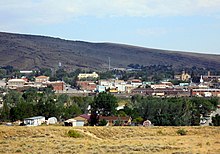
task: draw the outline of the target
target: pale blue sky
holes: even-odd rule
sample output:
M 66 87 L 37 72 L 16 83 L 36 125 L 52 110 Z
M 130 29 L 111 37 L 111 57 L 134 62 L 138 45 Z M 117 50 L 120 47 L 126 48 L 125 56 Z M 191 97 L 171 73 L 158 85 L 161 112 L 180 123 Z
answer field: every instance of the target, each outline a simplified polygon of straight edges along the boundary
M 206 53 L 220 54 L 220 0 L 61 0 L 0 0 L 0 31 L 18 33 L 50 36 L 73 40 L 78 40 L 94 42 L 109 42 L 129 44 L 139 46 L 163 49 L 167 49 Z

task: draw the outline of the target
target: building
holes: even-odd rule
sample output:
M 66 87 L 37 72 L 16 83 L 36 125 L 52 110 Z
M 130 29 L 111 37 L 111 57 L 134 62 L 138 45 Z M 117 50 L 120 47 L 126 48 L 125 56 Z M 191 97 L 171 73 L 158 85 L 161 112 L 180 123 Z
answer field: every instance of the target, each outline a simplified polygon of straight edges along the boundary
M 48 82 L 49 81 L 49 77 L 45 76 L 39 76 L 35 78 L 35 82 L 38 83 Z
M 47 125 L 56 124 L 57 122 L 57 118 L 55 117 L 51 117 L 49 118 L 47 119 L 49 120 L 46 120 Z
M 64 126 L 76 126 L 76 120 L 72 118 L 71 119 L 67 119 L 69 120 L 64 121 Z
M 106 90 L 107 89 L 114 89 L 114 92 L 117 88 L 117 92 L 125 92 L 126 90 L 126 82 L 124 80 L 120 80 L 110 79 L 108 80 L 99 80 L 99 86 L 105 86 L 101 87 L 97 87 L 100 89 L 101 88 L 101 90 L 104 90 L 104 88 L 105 87 Z M 97 90 L 99 91 L 98 88 Z
M 97 87 L 97 85 L 93 82 L 95 81 L 77 81 L 77 86 L 82 90 L 91 91 L 95 91 Z
M 41 116 L 37 116 L 35 117 L 25 118 L 24 120 L 24 124 L 27 126 L 38 126 L 45 122 L 45 120 L 46 122 L 45 117 Z
M 172 85 L 162 83 L 160 84 L 154 84 L 150 86 L 152 89 L 159 89 L 172 88 L 174 86 Z
M 151 96 L 157 96 L 161 97 L 170 96 L 170 97 L 172 96 L 176 97 L 174 96 L 190 96 L 190 95 L 189 91 L 179 88 L 161 88 L 157 89 L 149 88 L 137 88 L 132 90 L 132 94 L 137 94 Z
M 29 74 L 33 73 L 33 71 L 20 71 L 21 74 Z
M 10 89 L 15 89 L 19 88 L 24 87 L 25 83 L 25 80 L 21 79 L 12 79 L 8 80 L 8 81 L 7 85 L 8 83 L 7 87 Z
M 142 81 L 138 79 L 133 79 L 127 82 L 129 83 L 133 86 L 132 87 L 138 88 L 136 87 L 142 86 Z
M 80 80 L 86 78 L 97 78 L 100 76 L 95 72 L 91 73 L 80 73 L 78 76 L 79 81 Z
M 176 75 L 175 74 L 174 79 L 179 80 L 185 81 L 189 81 L 191 77 L 189 74 L 184 71 L 183 70 L 181 75 Z
M 215 75 L 211 75 L 210 71 L 208 71 L 207 75 L 205 75 L 203 76 L 203 80 L 206 82 L 219 81 L 220 81 L 220 76 Z
M 212 96 L 216 97 L 220 97 L 220 89 L 191 89 L 191 96 L 207 97 L 212 97 Z
M 99 119 L 99 121 L 104 120 L 108 121 L 107 122 L 108 127 L 109 126 L 118 125 L 131 125 L 131 119 L 132 121 L 131 117 L 124 117 L 110 116 L 100 116 Z
M 102 93 L 100 92 L 105 92 L 106 91 L 106 87 L 101 85 L 97 85 L 96 90 L 97 88 L 97 92 Z
M 122 84 L 116 84 L 114 85 L 117 89 L 118 92 L 122 92 L 122 93 L 126 91 L 126 84 L 124 83 Z
M 90 119 L 90 115 L 84 114 L 81 115 L 74 118 L 76 121 L 76 126 L 83 126 L 88 125 L 88 123 Z
M 135 88 L 130 84 L 126 84 L 125 87 L 125 92 L 127 93 L 131 93 L 131 91 Z
M 58 91 L 63 91 L 64 89 L 64 82 L 62 81 L 55 81 L 51 82 L 47 82 L 46 84 L 47 86 L 51 85 L 53 88 L 53 90 Z
M 65 126 L 81 126 L 88 125 L 88 121 L 90 120 L 90 115 L 84 114 L 83 115 L 77 116 L 77 117 L 66 120 L 64 123 Z

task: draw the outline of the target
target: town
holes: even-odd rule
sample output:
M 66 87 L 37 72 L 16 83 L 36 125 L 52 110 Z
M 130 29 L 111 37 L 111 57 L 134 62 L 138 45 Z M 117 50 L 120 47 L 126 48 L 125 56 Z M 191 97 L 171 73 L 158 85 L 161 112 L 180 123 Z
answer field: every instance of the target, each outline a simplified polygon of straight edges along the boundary
M 19 124 L 26 125 L 40 125 L 46 121 L 54 124 L 61 120 L 65 126 L 82 126 L 91 124 L 91 120 L 91 115 L 96 115 L 95 120 L 98 116 L 98 121 L 96 121 L 91 125 L 143 125 L 147 126 L 152 125 L 151 121 L 156 125 L 208 125 L 212 124 L 212 117 L 218 114 L 218 97 L 220 97 L 220 75 L 213 75 L 208 69 L 206 74 L 199 74 L 201 72 L 197 72 L 197 76 L 193 78 L 187 71 L 179 71 L 179 74 L 165 75 L 170 78 L 161 78 L 149 76 L 147 77 L 148 81 L 141 77 L 144 73 L 140 74 L 141 71 L 151 68 L 152 72 L 157 73 L 162 70 L 162 74 L 169 72 L 170 66 L 155 66 L 141 67 L 137 64 L 127 68 L 114 68 L 110 69 L 106 72 L 97 73 L 92 71 L 87 72 L 78 70 L 69 74 L 62 68 L 60 63 L 59 67 L 55 73 L 50 69 L 32 70 L 29 71 L 15 70 L 12 66 L 2 67 L 2 72 L 0 84 L 1 90 L 0 108 L 4 110 L 4 106 L 7 102 L 6 95 L 10 94 L 10 91 L 15 91 L 23 95 L 31 89 L 35 89 L 37 93 L 43 93 L 49 88 L 54 94 L 53 98 L 55 101 L 61 96 L 68 98 L 74 97 L 83 98 L 98 98 L 99 95 L 106 94 L 124 101 L 124 103 L 118 103 L 113 110 L 109 110 L 107 114 L 102 114 L 98 108 L 95 110 L 91 110 L 92 102 L 84 99 L 84 107 L 80 112 L 70 111 L 69 115 L 61 117 L 55 114 L 47 114 L 47 117 L 40 115 L 28 114 L 34 117 L 28 117 L 13 115 L 12 117 L 12 112 L 9 108 L 11 114 L 5 120 L 24 120 L 23 122 L 19 122 Z M 171 98 L 179 100 L 184 98 L 191 99 L 191 98 L 195 99 L 199 98 L 211 102 L 215 99 L 215 103 L 208 107 L 201 103 L 197 104 L 199 106 L 204 106 L 205 109 L 201 112 L 196 114 L 199 122 L 167 123 L 162 123 L 156 120 L 149 115 L 134 115 L 126 113 L 124 109 L 129 106 L 130 99 L 138 98 L 137 97 L 147 98 L 152 97 L 158 101 Z M 116 115 L 112 111 L 114 110 L 118 111 Z M 104 99 L 113 99 L 108 96 Z M 101 103 L 105 103 L 109 100 L 105 100 Z M 62 101 L 63 105 L 68 102 Z M 123 115 L 119 112 L 123 110 Z M 159 67 L 160 71 L 156 71 Z M 67 110 L 65 106 L 63 110 Z M 204 73 L 206 70 L 201 71 Z M 138 106 L 132 106 L 136 108 Z M 50 115 L 54 117 L 49 117 Z

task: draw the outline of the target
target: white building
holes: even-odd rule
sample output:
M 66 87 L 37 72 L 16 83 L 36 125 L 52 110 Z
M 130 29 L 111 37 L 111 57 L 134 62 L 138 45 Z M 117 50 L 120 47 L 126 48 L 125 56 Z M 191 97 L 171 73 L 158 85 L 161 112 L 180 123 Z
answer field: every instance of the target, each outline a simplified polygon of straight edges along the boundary
M 45 117 L 41 116 L 37 116 L 35 117 L 25 118 L 24 120 L 24 124 L 27 126 L 38 126 L 45 122 Z
M 35 78 L 35 82 L 38 83 L 48 82 L 49 81 L 49 77 L 47 76 L 39 76 Z
M 134 79 L 130 81 L 130 84 L 135 88 L 140 87 L 138 86 L 142 86 L 142 81 L 138 79 Z
M 24 87 L 25 81 L 22 79 L 12 79 L 8 80 L 8 86 L 7 84 L 8 88 L 13 89 L 15 89 L 19 87 Z
M 20 71 L 21 74 L 29 74 L 33 73 L 33 71 Z
M 95 72 L 91 73 L 80 73 L 78 76 L 78 78 L 79 80 L 85 78 L 97 78 L 100 76 Z

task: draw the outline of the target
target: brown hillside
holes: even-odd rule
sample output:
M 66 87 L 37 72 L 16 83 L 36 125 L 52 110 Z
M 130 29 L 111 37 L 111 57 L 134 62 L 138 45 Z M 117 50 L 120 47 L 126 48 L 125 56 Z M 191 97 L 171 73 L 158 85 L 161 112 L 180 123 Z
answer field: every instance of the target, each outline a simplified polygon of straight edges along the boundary
M 194 66 L 203 67 L 209 67 L 211 68 L 220 66 L 220 55 L 198 54 L 199 53 L 179 52 L 171 51 L 152 49 L 126 45 L 109 43 L 93 43 L 78 41 L 71 41 L 55 38 L 50 37 L 29 35 L 17 34 L 6 33 L 0 32 L 0 66 L 11 65 L 20 69 L 31 69 L 41 67 L 56 68 L 60 61 L 65 68 L 70 70 L 78 68 L 86 68 L 100 70 L 108 68 L 108 57 L 112 58 L 111 59 L 111 63 L 113 67 L 125 67 L 130 63 L 146 65 L 157 64 L 165 64 L 172 65 L 175 67 L 190 67 Z

